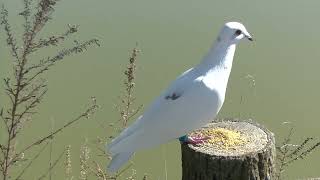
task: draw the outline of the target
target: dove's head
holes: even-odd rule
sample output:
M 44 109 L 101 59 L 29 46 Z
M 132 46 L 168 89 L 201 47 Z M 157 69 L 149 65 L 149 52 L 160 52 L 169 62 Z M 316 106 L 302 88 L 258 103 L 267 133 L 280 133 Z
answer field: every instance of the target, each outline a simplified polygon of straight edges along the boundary
M 218 41 L 223 41 L 229 44 L 236 44 L 241 40 L 245 38 L 251 41 L 253 41 L 253 38 L 242 24 L 238 22 L 227 22 L 222 29 L 218 38 Z

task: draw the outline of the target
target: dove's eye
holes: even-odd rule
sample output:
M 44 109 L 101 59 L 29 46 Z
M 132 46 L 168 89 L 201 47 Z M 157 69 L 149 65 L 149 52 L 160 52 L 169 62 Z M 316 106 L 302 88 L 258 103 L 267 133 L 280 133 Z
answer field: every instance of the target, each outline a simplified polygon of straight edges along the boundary
M 240 35 L 241 33 L 242 35 L 242 31 L 240 30 L 236 30 L 235 33 L 236 36 Z

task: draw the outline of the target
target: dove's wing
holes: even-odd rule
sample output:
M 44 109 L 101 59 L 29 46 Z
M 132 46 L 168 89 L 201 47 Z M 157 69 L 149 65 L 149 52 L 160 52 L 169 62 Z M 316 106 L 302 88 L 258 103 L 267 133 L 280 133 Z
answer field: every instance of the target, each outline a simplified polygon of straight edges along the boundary
M 191 68 L 189 69 L 176 78 L 176 80 L 172 82 L 166 90 L 157 98 L 153 101 L 153 104 L 147 109 L 156 109 L 157 103 L 161 97 L 163 97 L 167 94 L 168 94 L 167 97 L 170 93 L 171 92 L 181 92 L 183 84 L 183 83 L 189 79 L 188 77 L 191 77 L 192 72 L 193 68 Z M 123 131 L 121 132 L 119 136 L 112 140 L 112 141 L 108 146 L 109 151 L 112 153 L 113 146 L 118 143 L 122 140 L 136 132 L 136 134 L 139 130 L 140 129 L 144 129 L 144 121 L 146 121 L 146 118 L 142 118 L 145 116 L 143 115 L 144 116 L 140 116 L 136 121 Z M 146 114 L 148 111 L 148 110 L 144 113 Z M 147 120 L 150 121 L 152 120 Z
M 179 137 L 191 131 L 204 125 L 214 118 L 222 106 L 222 102 L 217 92 L 213 89 L 208 88 L 202 80 L 202 78 L 194 69 L 190 69 L 177 78 L 169 87 L 169 88 L 156 99 L 141 117 L 115 139 L 109 147 L 110 153 L 115 153 L 133 151 L 140 149 L 148 148 L 168 141 Z
M 172 82 L 162 95 L 161 96 L 154 100 L 153 104 L 148 108 L 151 109 L 156 109 L 150 107 L 155 106 L 156 103 L 158 99 L 162 99 L 160 97 L 162 97 L 167 94 L 171 94 L 168 92 L 181 92 L 180 89 L 184 89 L 182 87 L 184 82 L 187 81 L 188 74 L 191 74 L 193 68 L 191 68 L 189 69 L 176 78 L 176 80 Z M 135 132 L 137 132 L 139 128 L 143 128 L 144 127 L 139 125 L 142 124 L 143 119 L 141 118 L 144 116 L 140 116 L 136 121 L 127 128 L 121 132 L 119 136 L 112 140 L 113 141 L 109 144 L 108 145 L 108 149 L 109 149 L 114 145 L 121 141 L 123 139 L 129 136 Z M 182 88 L 179 88 L 180 87 Z

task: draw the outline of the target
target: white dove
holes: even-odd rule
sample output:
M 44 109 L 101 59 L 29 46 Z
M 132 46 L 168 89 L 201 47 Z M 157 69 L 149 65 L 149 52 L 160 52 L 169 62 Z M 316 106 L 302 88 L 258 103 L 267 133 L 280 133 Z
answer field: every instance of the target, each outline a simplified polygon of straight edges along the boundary
M 133 153 L 139 150 L 153 147 L 177 138 L 184 137 L 179 139 L 191 143 L 199 143 L 203 139 L 198 139 L 190 137 L 184 136 L 192 131 L 205 125 L 214 119 L 223 105 L 228 81 L 232 66 L 236 45 L 240 40 L 245 38 L 251 41 L 253 40 L 251 36 L 243 25 L 238 22 L 228 22 L 223 27 L 219 35 L 214 44 L 208 53 L 198 65 L 186 71 L 182 74 L 158 97 L 154 101 L 146 111 L 131 125 L 122 132 L 109 144 L 107 148 L 112 157 L 112 159 L 108 167 L 109 172 L 115 172 L 125 163 L 129 160 Z

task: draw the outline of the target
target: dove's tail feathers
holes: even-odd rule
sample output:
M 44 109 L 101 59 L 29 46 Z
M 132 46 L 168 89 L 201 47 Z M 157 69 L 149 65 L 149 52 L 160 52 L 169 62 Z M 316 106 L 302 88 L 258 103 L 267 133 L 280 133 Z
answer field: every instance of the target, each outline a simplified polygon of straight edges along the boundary
M 112 140 L 110 144 L 108 146 L 109 148 L 107 149 L 111 149 L 110 148 L 124 139 L 134 133 L 137 128 L 138 123 L 142 118 L 144 116 L 140 116 L 132 125 L 121 132 L 119 136 Z
M 115 154 L 112 158 L 111 162 L 109 163 L 108 170 L 110 172 L 115 172 L 123 165 L 128 161 L 133 154 L 133 152 L 120 152 L 122 153 Z

